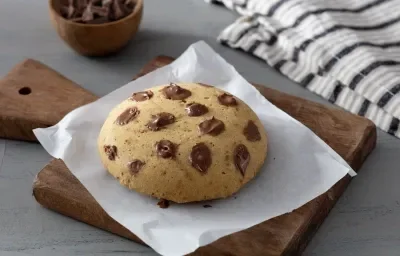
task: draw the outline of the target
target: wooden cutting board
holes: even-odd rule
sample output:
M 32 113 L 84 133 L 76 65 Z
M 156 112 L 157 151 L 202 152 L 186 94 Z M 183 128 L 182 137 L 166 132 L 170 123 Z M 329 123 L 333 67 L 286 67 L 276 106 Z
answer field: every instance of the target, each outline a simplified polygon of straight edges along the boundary
M 27 59 L 13 68 L 4 78 L 0 80 L 0 138 L 4 138 L 29 141 L 37 141 L 32 130 L 39 127 L 46 127 L 54 125 L 64 117 L 70 111 L 82 105 L 97 99 L 95 95 L 82 88 L 58 73 L 39 62 L 31 59 Z
M 200 248 L 190 255 L 247 255 L 251 256 L 264 255 L 299 255 L 322 223 L 351 180 L 347 175 L 327 192 L 298 209 L 292 212 L 272 219 L 245 230 L 222 238 L 206 246 Z M 359 169 L 366 158 L 376 145 L 376 128 L 373 123 L 366 119 L 341 110 L 331 108 L 258 85 L 255 85 L 268 100 L 310 128 L 346 160 L 355 170 Z M 38 90 L 37 95 L 46 95 L 47 110 L 59 113 L 59 115 L 48 120 L 39 119 L 38 112 L 29 119 L 25 108 L 20 111 L 14 111 L 14 115 L 22 117 L 23 122 L 16 122 L 9 112 L 0 112 L 0 137 L 17 138 L 21 139 L 32 140 L 30 129 L 34 127 L 46 127 L 61 119 L 65 113 L 73 109 L 78 105 L 94 101 L 94 96 L 42 64 L 29 59 L 28 64 L 22 64 L 15 68 L 4 80 L 0 81 L 0 109 L 5 98 L 17 93 L 18 89 L 31 86 L 28 82 L 34 78 L 39 79 L 42 83 L 36 83 L 31 92 Z M 38 173 L 33 185 L 33 195 L 40 204 L 50 209 L 75 219 L 124 237 L 142 243 L 137 237 L 106 214 L 100 206 L 78 180 L 74 177 L 61 160 L 53 160 Z M 51 87 L 56 86 L 52 79 L 57 79 L 63 90 L 68 91 L 70 96 L 81 96 L 80 102 L 65 102 L 59 112 L 55 107 L 52 94 L 60 92 Z M 161 55 L 147 64 L 137 77 L 143 75 L 169 63 L 174 59 Z M 34 109 L 37 103 L 33 93 L 26 96 L 24 104 Z M 47 79 L 43 80 L 39 77 L 36 69 L 47 75 Z M 21 132 L 7 132 L 10 128 Z M 19 80 L 18 86 L 12 81 Z M 32 104 L 28 102 L 30 96 Z

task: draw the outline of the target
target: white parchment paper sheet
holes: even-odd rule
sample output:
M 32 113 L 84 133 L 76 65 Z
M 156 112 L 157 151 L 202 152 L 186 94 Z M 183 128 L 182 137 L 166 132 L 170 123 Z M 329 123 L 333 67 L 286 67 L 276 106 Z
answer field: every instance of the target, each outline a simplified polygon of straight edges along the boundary
M 217 54 L 205 43 L 201 41 L 192 45 L 174 62 L 132 82 L 90 104 L 81 107 L 69 113 L 57 125 L 44 129 L 35 129 L 34 132 L 40 142 L 53 157 L 62 159 L 70 170 L 74 174 L 109 215 L 139 237 L 161 255 L 181 255 L 186 254 L 221 237 L 247 228 L 276 216 L 289 212 L 301 206 L 326 191 L 348 173 L 355 174 L 342 158 L 306 127 L 270 103 L 229 64 Z M 100 161 L 96 147 L 97 137 L 103 123 L 111 109 L 133 93 L 156 85 L 165 84 L 170 82 L 202 82 L 214 85 L 240 98 L 254 110 L 263 123 L 268 133 L 269 142 L 267 159 L 259 175 L 239 192 L 235 198 L 207 202 L 213 208 L 203 208 L 204 203 L 181 205 L 173 204 L 169 209 L 161 209 L 156 205 L 157 201 L 124 188 L 106 172 Z

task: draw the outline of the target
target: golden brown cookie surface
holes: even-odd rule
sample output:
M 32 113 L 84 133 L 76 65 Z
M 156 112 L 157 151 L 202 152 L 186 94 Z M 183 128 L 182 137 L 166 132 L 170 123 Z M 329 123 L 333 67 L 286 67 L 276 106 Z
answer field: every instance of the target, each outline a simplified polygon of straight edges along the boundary
M 119 180 L 122 185 L 141 193 L 179 203 L 207 200 L 227 197 L 236 192 L 256 175 L 265 161 L 267 150 L 267 135 L 262 124 L 254 112 L 241 100 L 219 89 L 194 83 L 181 83 L 158 86 L 148 89 L 144 92 L 137 92 L 112 110 L 101 129 L 98 140 L 98 146 L 102 162 L 108 171 Z

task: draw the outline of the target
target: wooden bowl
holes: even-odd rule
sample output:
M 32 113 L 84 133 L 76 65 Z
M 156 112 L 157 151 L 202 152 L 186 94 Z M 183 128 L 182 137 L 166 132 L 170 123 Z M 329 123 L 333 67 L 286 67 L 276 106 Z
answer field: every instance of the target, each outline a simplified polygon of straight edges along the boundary
M 142 19 L 143 9 L 143 0 L 137 0 L 133 12 L 123 19 L 103 24 L 85 24 L 73 22 L 64 18 L 60 13 L 61 2 L 62 0 L 49 0 L 50 15 L 52 23 L 58 34 L 64 41 L 68 45 L 74 50 L 80 54 L 87 56 L 103 56 L 115 53 L 127 45 L 137 32 Z

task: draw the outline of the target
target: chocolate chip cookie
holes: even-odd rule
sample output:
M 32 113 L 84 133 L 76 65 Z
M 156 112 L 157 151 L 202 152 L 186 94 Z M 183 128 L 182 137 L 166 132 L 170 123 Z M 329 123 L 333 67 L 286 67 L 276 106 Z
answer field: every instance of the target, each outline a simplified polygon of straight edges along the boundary
M 255 113 L 240 99 L 215 87 L 200 83 L 170 83 L 170 84 L 154 87 L 141 92 L 134 92 L 110 112 L 100 132 L 98 139 L 98 148 L 103 165 L 121 184 L 133 190 L 157 198 L 182 203 L 229 197 L 257 175 L 267 156 L 267 135 L 265 129 Z

